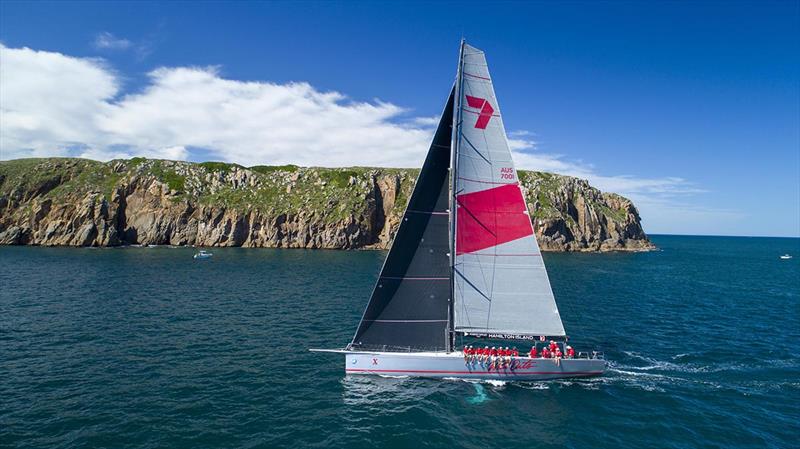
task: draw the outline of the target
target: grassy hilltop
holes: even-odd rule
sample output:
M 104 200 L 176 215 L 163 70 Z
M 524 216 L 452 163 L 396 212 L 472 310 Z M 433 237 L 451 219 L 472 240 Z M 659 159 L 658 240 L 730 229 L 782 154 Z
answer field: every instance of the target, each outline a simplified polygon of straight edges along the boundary
M 105 162 L 71 158 L 17 159 L 0 162 L 0 244 L 19 244 L 85 246 L 109 246 L 127 244 L 173 244 L 178 245 L 337 248 L 387 247 L 398 225 L 419 170 L 363 167 L 333 168 L 299 167 L 294 165 L 245 167 L 221 162 L 194 163 L 138 158 Z M 630 201 L 616 194 L 603 193 L 576 178 L 540 172 L 519 171 L 519 177 L 526 194 L 540 244 L 546 250 L 590 251 L 605 250 L 638 250 L 652 247 L 640 226 L 638 211 Z

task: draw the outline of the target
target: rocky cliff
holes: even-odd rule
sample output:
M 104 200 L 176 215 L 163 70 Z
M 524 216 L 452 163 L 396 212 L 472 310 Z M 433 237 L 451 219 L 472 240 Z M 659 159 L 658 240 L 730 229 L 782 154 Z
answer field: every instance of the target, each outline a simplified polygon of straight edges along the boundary
M 288 165 L 245 167 L 217 162 L 197 163 L 142 159 L 116 160 L 105 163 L 83 159 L 53 158 L 0 161 L 0 244 L 87 246 L 110 246 L 136 244 L 352 249 L 357 248 L 387 248 L 396 230 L 419 170 L 375 168 L 305 168 Z M 643 250 L 653 248 L 640 225 L 639 213 L 630 201 L 618 195 L 600 192 L 581 179 L 539 172 L 519 172 L 539 241 L 545 251 L 574 251 Z

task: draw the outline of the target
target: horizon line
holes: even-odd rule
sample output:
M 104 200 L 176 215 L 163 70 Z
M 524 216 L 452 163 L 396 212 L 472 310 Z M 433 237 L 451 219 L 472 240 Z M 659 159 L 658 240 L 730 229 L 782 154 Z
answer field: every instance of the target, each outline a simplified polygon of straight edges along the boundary
M 796 239 L 800 239 L 800 234 L 792 236 L 786 235 L 749 235 L 727 234 L 694 234 L 672 233 L 646 233 L 648 237 L 653 236 L 668 236 L 691 237 L 725 237 L 748 238 L 775 238 Z

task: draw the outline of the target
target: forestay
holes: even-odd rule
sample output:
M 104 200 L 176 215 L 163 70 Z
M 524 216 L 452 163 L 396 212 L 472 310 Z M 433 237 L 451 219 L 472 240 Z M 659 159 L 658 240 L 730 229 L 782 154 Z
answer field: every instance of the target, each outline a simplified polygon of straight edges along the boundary
M 454 94 L 451 92 L 432 143 L 401 223 L 350 348 L 355 349 L 391 351 L 443 351 L 448 349 L 448 313 L 450 293 L 449 220 L 449 180 Z
M 455 331 L 479 334 L 504 334 L 561 336 L 565 333 L 533 229 L 527 206 L 524 200 L 510 152 L 502 119 L 484 54 L 476 48 L 463 44 L 456 87 L 455 168 L 455 254 L 453 271 L 455 300 Z

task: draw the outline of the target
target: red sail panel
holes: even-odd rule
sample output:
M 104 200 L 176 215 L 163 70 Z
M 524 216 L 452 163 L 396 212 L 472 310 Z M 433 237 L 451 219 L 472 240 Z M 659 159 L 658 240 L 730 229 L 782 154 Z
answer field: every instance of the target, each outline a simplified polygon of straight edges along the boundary
M 498 187 L 457 196 L 458 207 L 457 230 L 457 255 L 479 251 L 533 234 L 530 218 L 519 187 L 515 183 Z

